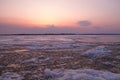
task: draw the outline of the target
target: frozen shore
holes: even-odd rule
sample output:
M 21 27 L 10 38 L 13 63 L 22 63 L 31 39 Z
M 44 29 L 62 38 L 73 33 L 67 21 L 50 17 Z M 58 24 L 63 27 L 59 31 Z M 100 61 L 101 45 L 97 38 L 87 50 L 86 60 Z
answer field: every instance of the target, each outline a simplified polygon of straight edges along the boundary
M 39 38 L 35 39 L 35 41 L 30 37 L 28 37 L 29 40 L 24 39 L 24 41 L 23 42 L 18 39 L 15 38 L 15 40 L 13 43 L 9 42 L 9 41 L 13 40 L 10 36 L 9 40 L 1 40 L 0 45 L 0 80 L 47 80 L 45 79 L 54 80 L 103 80 L 120 80 L 120 42 L 108 42 L 110 43 L 104 42 L 81 42 L 81 39 L 75 37 L 64 39 L 63 37 L 59 38 L 56 42 L 53 38 L 46 39 L 46 37 L 42 39 L 42 37 L 39 42 Z

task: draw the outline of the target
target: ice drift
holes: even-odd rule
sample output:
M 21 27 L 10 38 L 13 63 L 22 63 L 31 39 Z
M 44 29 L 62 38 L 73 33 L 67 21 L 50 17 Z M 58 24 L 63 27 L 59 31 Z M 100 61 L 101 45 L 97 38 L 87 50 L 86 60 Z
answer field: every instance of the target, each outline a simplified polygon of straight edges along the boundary
M 104 46 L 98 46 L 98 47 L 91 49 L 82 54 L 82 56 L 90 58 L 99 58 L 107 56 L 110 56 L 112 54 L 111 50 L 109 50 Z
M 3 73 L 0 77 L 0 80 L 23 80 L 24 78 L 20 75 L 16 73 L 10 72 L 5 72 L 7 73 Z
M 114 73 L 107 71 L 103 71 L 91 69 L 86 69 L 80 70 L 81 69 L 77 70 L 66 70 L 61 74 L 64 74 L 60 77 L 59 75 L 59 77 L 55 76 L 57 77 L 52 77 L 53 79 L 54 80 L 120 80 L 120 74 Z M 45 75 L 51 76 L 54 76 L 59 74 L 55 72 L 57 71 L 54 71 L 46 70 L 45 73 L 47 72 L 47 74 Z

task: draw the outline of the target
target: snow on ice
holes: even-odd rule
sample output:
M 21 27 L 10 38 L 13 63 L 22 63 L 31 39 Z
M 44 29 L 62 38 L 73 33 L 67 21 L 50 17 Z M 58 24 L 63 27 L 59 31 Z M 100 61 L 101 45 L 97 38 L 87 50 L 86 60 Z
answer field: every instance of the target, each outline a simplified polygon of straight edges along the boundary
M 70 56 L 66 56 L 64 57 L 60 57 L 60 59 L 65 60 L 73 59 L 74 58 Z
M 47 61 L 51 59 L 49 57 L 39 56 L 37 57 L 26 60 L 25 60 L 21 63 L 41 63 L 43 61 Z
M 98 58 L 99 56 L 99 58 L 107 56 L 110 56 L 112 54 L 111 50 L 109 50 L 104 46 L 98 46 L 98 47 L 91 49 L 82 54 L 82 56 L 90 58 Z
M 56 72 L 58 71 L 51 71 L 50 69 L 46 69 L 44 72 L 45 76 L 47 76 L 48 79 L 48 77 L 53 79 L 50 80 L 120 80 L 120 74 L 118 74 L 106 71 L 103 71 L 91 69 L 76 70 L 65 70 L 61 73 Z
M 10 72 L 5 72 L 7 73 L 3 73 L 0 77 L 0 80 L 23 80 L 24 78 L 20 75 L 16 73 Z

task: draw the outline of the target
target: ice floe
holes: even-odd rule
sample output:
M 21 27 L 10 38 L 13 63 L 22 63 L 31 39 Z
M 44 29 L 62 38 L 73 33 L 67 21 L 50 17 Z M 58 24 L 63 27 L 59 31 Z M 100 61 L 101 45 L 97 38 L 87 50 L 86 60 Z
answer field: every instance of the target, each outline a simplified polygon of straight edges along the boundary
M 101 63 L 105 66 L 112 67 L 116 66 L 111 62 L 107 62 L 109 61 L 105 62 L 103 62 Z
M 54 79 L 60 77 L 64 76 L 63 75 L 63 73 L 64 69 L 62 67 L 60 70 L 56 71 L 56 72 L 49 69 L 45 69 L 44 72 L 44 74 L 47 79 L 50 78 Z
M 70 56 L 66 56 L 64 57 L 60 57 L 60 59 L 67 60 L 72 59 L 74 58 Z
M 115 59 L 119 59 L 120 61 L 120 55 L 115 57 L 117 58 Z
M 46 69 L 45 68 L 44 73 L 47 78 L 54 78 L 58 76 L 58 73 L 55 72 L 50 70 L 51 69 Z
M 54 79 L 51 80 L 120 80 L 120 74 L 110 72 L 106 71 L 95 70 L 93 69 L 89 69 L 75 70 L 66 70 L 61 73 L 60 76 L 58 76 L 59 74 L 55 71 L 51 71 L 50 69 L 46 69 L 44 72 L 46 76 L 50 76 L 49 77 Z
M 112 54 L 111 50 L 108 49 L 104 46 L 98 46 L 98 47 L 91 49 L 82 54 L 82 56 L 90 58 L 98 58 L 99 56 L 99 58 L 107 56 L 110 56 Z
M 26 60 L 22 61 L 22 63 L 41 63 L 43 61 L 47 61 L 51 59 L 49 57 L 39 56 L 37 57 Z
M 0 80 L 23 80 L 24 78 L 20 75 L 16 73 L 10 72 L 5 72 L 7 73 L 3 73 L 0 77 Z

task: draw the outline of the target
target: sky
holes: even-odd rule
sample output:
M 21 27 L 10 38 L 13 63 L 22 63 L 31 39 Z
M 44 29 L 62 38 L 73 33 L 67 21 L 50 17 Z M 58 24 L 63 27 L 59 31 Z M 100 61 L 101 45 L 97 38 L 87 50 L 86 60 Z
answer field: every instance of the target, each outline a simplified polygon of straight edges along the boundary
M 22 33 L 20 34 L 27 33 L 33 34 L 46 33 L 120 33 L 120 0 L 0 0 L 0 34 L 13 34 Z

